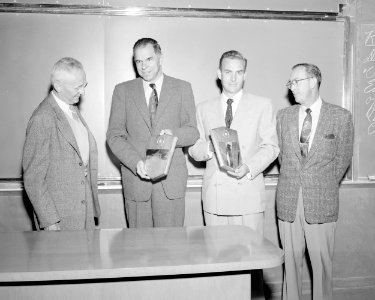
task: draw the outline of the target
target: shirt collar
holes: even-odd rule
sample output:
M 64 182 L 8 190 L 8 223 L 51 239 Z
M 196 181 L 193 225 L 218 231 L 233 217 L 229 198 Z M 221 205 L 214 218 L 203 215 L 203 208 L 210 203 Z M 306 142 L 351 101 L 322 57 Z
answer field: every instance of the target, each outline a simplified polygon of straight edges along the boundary
M 55 93 L 56 92 L 52 91 L 52 94 L 59 107 L 64 111 L 62 112 L 68 113 L 66 114 L 71 115 L 72 113 L 70 107 L 70 105 L 65 102 L 58 97 Z
M 311 109 L 312 113 L 320 112 L 320 111 L 322 104 L 322 100 L 320 96 L 319 96 L 317 100 L 309 107 Z M 306 111 L 307 107 L 303 105 L 301 105 L 300 110 L 304 112 Z
M 241 89 L 239 92 L 232 97 L 227 97 L 223 92 L 221 95 L 221 100 L 226 106 L 228 98 L 233 100 L 233 104 L 238 104 L 238 103 L 241 99 L 243 94 L 243 90 Z
M 160 94 L 160 93 L 164 77 L 164 74 L 163 74 L 154 82 L 148 82 L 142 79 L 143 83 L 144 90 L 147 91 L 149 89 L 151 89 L 150 84 L 153 83 L 156 85 L 156 89 L 158 93 L 159 96 Z

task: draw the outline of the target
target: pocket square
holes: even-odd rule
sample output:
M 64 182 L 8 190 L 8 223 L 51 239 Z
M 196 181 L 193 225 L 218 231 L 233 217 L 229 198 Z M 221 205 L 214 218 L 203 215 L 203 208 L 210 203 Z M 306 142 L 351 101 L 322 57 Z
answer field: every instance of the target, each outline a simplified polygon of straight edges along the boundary
M 327 139 L 335 139 L 335 135 L 331 133 L 332 134 L 326 134 L 325 137 Z

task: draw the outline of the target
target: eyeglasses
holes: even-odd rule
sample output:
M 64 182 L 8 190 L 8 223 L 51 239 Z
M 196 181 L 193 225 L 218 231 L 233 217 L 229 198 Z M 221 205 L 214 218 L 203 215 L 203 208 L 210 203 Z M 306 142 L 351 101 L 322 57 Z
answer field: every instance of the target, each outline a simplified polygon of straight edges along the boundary
M 307 79 L 314 78 L 312 77 L 307 77 L 307 78 L 292 80 L 293 81 L 289 81 L 286 83 L 286 87 L 289 89 L 291 89 L 292 86 L 297 86 L 299 82 Z
M 84 90 L 88 84 L 88 82 L 86 82 L 81 85 L 74 87 L 73 88 L 77 91 Z

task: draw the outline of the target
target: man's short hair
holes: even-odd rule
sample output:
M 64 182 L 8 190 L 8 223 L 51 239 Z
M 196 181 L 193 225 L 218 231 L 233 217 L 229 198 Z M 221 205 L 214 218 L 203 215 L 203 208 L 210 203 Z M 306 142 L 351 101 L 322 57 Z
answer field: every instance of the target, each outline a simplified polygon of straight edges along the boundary
M 318 83 L 318 87 L 319 89 L 321 84 L 322 78 L 321 72 L 320 70 L 316 65 L 307 63 L 300 63 L 293 66 L 292 69 L 293 70 L 299 67 L 304 67 L 305 69 L 306 74 L 309 76 L 316 78 Z
M 70 73 L 74 70 L 83 70 L 83 65 L 77 60 L 73 58 L 69 57 L 66 57 L 62 58 L 54 64 L 54 65 L 51 72 L 51 82 L 54 83 L 57 79 L 58 76 L 60 72 L 66 72 Z
M 236 59 L 242 60 L 244 63 L 245 69 L 246 71 L 247 64 L 247 60 L 239 51 L 233 50 L 229 50 L 231 51 L 224 52 L 221 57 L 219 63 L 219 69 L 221 69 L 222 63 L 222 62 L 225 58 Z
M 155 53 L 160 55 L 162 52 L 161 53 L 161 48 L 158 42 L 155 40 L 151 38 L 142 38 L 138 40 L 137 40 L 133 47 L 133 56 L 134 54 L 136 49 L 138 48 L 147 46 L 149 44 L 153 46 Z

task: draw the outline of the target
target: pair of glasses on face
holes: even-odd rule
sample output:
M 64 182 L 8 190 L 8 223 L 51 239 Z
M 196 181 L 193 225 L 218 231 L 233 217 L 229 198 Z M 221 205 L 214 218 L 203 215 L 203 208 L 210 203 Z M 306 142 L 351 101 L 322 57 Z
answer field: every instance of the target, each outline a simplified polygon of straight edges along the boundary
M 83 84 L 75 87 L 72 87 L 77 91 L 84 90 L 88 84 L 88 82 L 87 82 Z
M 86 82 L 78 86 L 71 85 L 69 84 L 65 84 L 65 86 L 75 90 L 77 92 L 85 89 L 88 84 L 88 82 Z
M 294 87 L 298 86 L 299 82 L 302 81 L 303 81 L 314 77 L 306 77 L 308 78 L 297 79 L 290 81 L 287 82 L 286 85 L 287 88 L 290 89 L 294 86 Z

